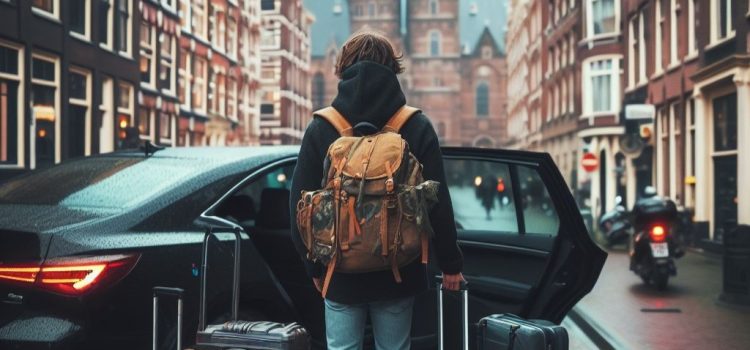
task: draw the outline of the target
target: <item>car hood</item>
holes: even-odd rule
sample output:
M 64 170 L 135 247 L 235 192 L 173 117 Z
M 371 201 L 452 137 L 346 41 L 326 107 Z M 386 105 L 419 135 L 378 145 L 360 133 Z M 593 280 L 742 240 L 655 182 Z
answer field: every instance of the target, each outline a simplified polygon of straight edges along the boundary
M 40 262 L 45 256 L 53 236 L 77 226 L 111 215 L 111 213 L 73 209 L 60 206 L 24 205 L 10 204 L 0 204 L 0 264 L 5 264 L 23 262 Z

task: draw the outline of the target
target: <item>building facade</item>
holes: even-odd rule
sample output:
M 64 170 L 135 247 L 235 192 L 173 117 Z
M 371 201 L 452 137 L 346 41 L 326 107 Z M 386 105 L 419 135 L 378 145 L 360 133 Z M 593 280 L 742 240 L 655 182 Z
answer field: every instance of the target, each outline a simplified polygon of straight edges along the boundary
M 0 181 L 21 172 L 49 166 L 71 158 L 112 151 L 122 146 L 124 129 L 130 125 L 135 115 L 140 77 L 137 59 L 138 33 L 136 28 L 140 14 L 137 0 L 79 1 L 14 1 L 0 1 Z M 118 120 L 126 120 L 122 126 Z
M 516 137 L 512 146 L 550 152 L 560 167 L 570 166 L 576 174 L 572 176 L 583 205 L 591 208 L 595 218 L 614 207 L 618 195 L 630 208 L 641 195 L 645 186 L 655 186 L 660 195 L 671 198 L 681 207 L 694 213 L 694 238 L 720 242 L 724 234 L 737 225 L 750 223 L 750 202 L 737 194 L 750 191 L 750 157 L 746 141 L 750 135 L 748 83 L 749 41 L 748 3 L 728 0 L 613 0 L 549 1 L 513 0 L 508 37 L 509 61 L 513 61 L 510 76 L 510 89 L 527 93 L 511 97 L 509 127 Z M 540 36 L 547 55 L 540 84 L 532 66 Z M 593 153 L 599 161 L 596 170 L 587 174 L 577 162 L 583 153 Z M 533 34 L 534 11 L 536 5 L 542 6 L 542 34 Z M 541 86 L 542 118 L 536 116 L 536 86 Z M 569 160 L 554 155 L 564 149 Z
M 178 146 L 259 144 L 260 128 L 260 38 L 261 14 L 259 2 L 250 0 L 237 1 L 223 0 L 179 0 L 181 34 L 179 41 L 179 127 Z
M 347 11 L 351 31 L 327 42 L 324 52 L 313 57 L 312 68 L 312 90 L 314 107 L 322 107 L 331 103 L 337 91 L 338 78 L 333 74 L 334 64 L 340 46 L 349 34 L 362 30 L 374 30 L 386 35 L 398 51 L 403 53 L 405 71 L 399 78 L 409 104 L 420 107 L 431 120 L 441 142 L 447 145 L 498 147 L 503 143 L 507 135 L 506 126 L 507 103 L 505 55 L 493 33 L 482 26 L 474 41 L 465 45 L 461 42 L 459 21 L 461 0 L 417 0 L 413 1 L 383 0 L 373 1 L 353 0 L 341 7 L 333 6 L 332 11 Z M 467 18 L 477 13 L 468 12 Z
M 302 5 L 302 1 L 263 0 L 262 5 L 262 29 L 261 48 L 262 52 L 261 95 L 261 117 L 260 121 L 261 137 L 261 144 L 297 144 L 301 142 L 303 133 L 311 117 L 312 112 L 310 66 L 310 28 L 315 18 Z

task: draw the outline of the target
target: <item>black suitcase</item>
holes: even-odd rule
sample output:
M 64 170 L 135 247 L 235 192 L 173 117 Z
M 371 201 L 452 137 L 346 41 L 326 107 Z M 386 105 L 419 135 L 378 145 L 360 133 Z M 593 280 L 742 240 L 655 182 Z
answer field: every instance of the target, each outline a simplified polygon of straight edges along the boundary
M 484 317 L 480 320 L 478 326 L 479 350 L 524 350 L 529 349 L 534 350 L 538 349 L 551 350 L 567 350 L 569 345 L 568 333 L 565 328 L 544 320 L 527 320 L 511 314 L 501 314 Z
M 264 321 L 246 321 L 238 320 L 240 267 L 240 256 L 241 228 L 232 229 L 235 235 L 235 245 L 231 320 L 222 324 L 206 325 L 206 290 L 208 263 L 208 243 L 211 236 L 218 231 L 209 228 L 205 234 L 203 244 L 200 289 L 200 300 L 199 321 L 195 349 L 200 350 L 240 349 L 247 350 L 261 349 L 268 350 L 310 350 L 310 338 L 307 330 L 297 323 L 286 324 Z
M 183 298 L 184 290 L 180 288 L 158 287 L 153 287 L 153 317 L 152 340 L 153 350 L 156 350 L 159 345 L 158 340 L 158 318 L 159 296 L 166 295 L 177 297 L 177 313 L 176 346 L 178 350 L 182 350 L 182 329 L 183 307 Z
M 464 350 L 469 350 L 469 332 L 468 309 L 468 292 L 465 282 L 461 282 L 459 291 L 460 295 L 461 313 L 461 332 L 462 336 L 461 340 L 462 344 L 461 348 Z M 438 299 L 438 346 L 439 350 L 445 350 L 444 335 L 444 323 L 443 304 L 444 290 L 441 281 L 437 283 L 438 296 L 437 301 Z

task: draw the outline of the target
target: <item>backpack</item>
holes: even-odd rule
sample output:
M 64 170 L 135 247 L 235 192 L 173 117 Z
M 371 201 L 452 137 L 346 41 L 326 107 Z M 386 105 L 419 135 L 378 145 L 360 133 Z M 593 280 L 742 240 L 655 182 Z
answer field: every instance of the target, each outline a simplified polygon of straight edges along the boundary
M 314 115 L 323 118 L 336 128 L 341 136 L 329 146 L 324 162 L 325 176 L 320 190 L 303 191 L 296 208 L 296 220 L 309 260 L 328 265 L 321 294 L 325 297 L 334 270 L 344 273 L 361 273 L 386 270 L 391 270 L 397 283 L 401 282 L 400 268 L 421 257 L 421 262 L 426 265 L 428 257 L 428 241 L 432 234 L 428 212 L 437 203 L 438 181 L 424 181 L 422 174 L 422 165 L 410 151 L 407 143 L 398 132 L 402 125 L 420 110 L 406 105 L 397 111 L 380 132 L 364 136 L 353 136 L 353 129 L 347 120 L 331 106 L 315 112 Z

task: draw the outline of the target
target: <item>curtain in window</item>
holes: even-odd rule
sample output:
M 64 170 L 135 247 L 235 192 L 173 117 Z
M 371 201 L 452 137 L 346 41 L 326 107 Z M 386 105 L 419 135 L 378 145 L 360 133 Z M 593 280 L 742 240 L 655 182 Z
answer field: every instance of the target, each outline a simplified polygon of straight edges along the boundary
M 591 62 L 591 77 L 593 112 L 602 112 L 611 110 L 612 92 L 612 86 L 611 82 L 612 76 L 612 60 L 602 60 L 602 61 Z
M 615 31 L 615 0 L 592 0 L 592 14 L 594 27 L 593 28 L 595 35 L 613 32 Z

